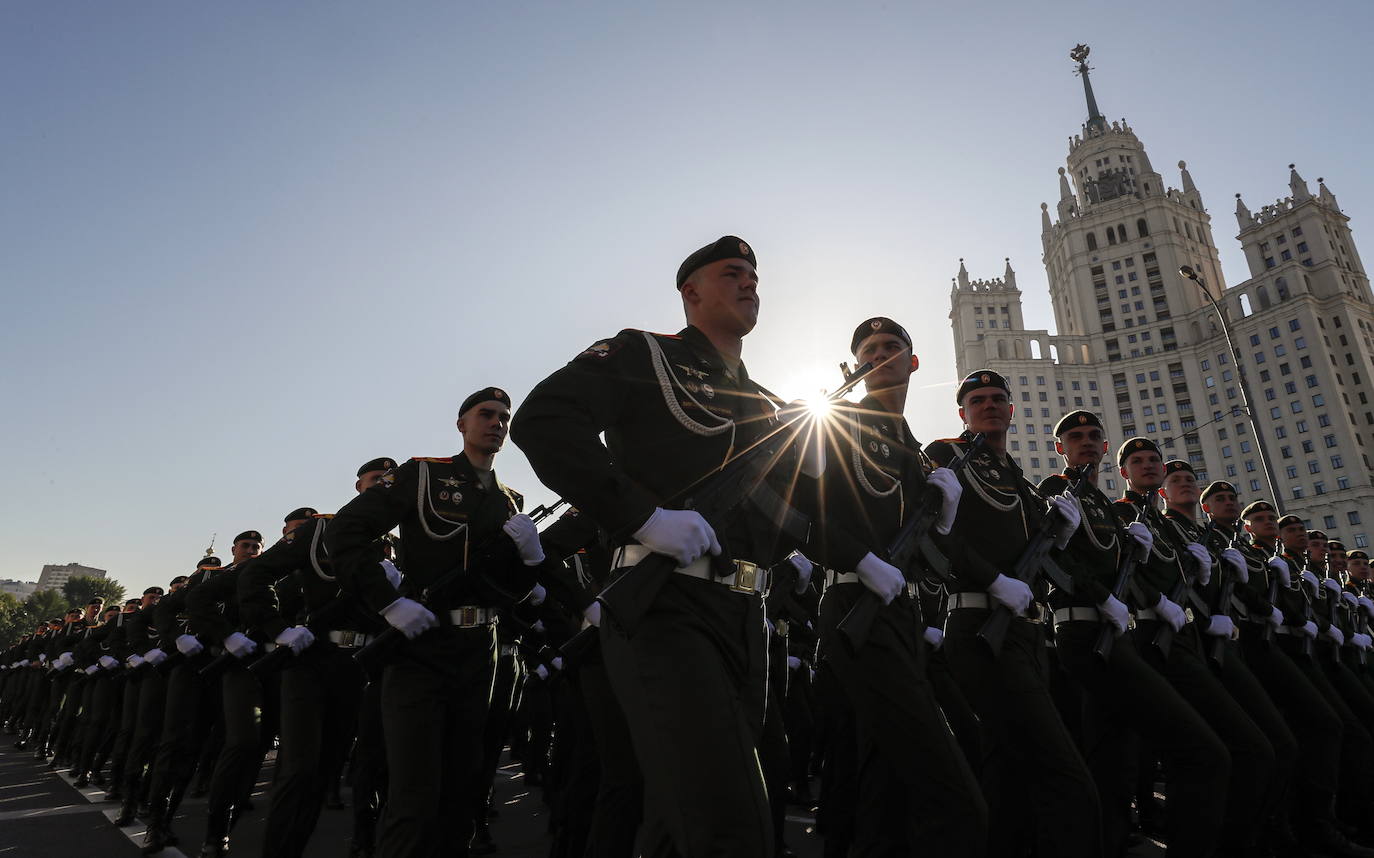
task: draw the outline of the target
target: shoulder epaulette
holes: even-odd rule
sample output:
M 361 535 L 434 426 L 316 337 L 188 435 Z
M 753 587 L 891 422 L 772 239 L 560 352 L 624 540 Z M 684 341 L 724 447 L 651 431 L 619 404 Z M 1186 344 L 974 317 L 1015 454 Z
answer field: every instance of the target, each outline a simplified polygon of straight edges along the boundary
M 335 514 L 329 513 L 330 514 L 322 513 L 317 513 L 312 515 L 312 518 L 316 519 L 329 520 L 335 517 Z
M 954 437 L 950 438 L 945 438 L 937 439 L 930 443 L 944 443 L 952 445 L 961 444 L 967 444 L 966 440 L 960 437 Z
M 415 461 L 433 463 L 452 463 L 452 457 L 411 457 L 411 461 Z

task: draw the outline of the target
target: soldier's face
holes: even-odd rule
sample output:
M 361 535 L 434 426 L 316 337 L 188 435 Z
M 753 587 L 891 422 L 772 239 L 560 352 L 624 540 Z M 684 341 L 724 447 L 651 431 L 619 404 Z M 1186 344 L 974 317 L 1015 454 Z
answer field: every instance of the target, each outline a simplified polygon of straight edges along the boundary
M 865 377 L 865 387 L 870 391 L 906 385 L 914 369 L 911 352 L 904 340 L 894 334 L 880 333 L 869 336 L 860 343 L 855 355 L 857 361 L 861 364 L 872 362 L 875 368 Z
M 1306 526 L 1303 522 L 1285 525 L 1280 531 L 1279 536 L 1285 548 L 1295 551 L 1306 551 L 1308 540 Z
M 1278 536 L 1277 515 L 1271 511 L 1260 511 L 1254 513 L 1246 520 L 1245 529 L 1250 533 L 1260 539 L 1271 540 Z
M 1144 491 L 1158 488 L 1163 483 L 1163 463 L 1159 454 L 1147 449 L 1130 454 L 1120 468 L 1120 474 L 1135 490 Z
M 235 563 L 240 563 L 257 556 L 260 552 L 261 548 L 261 543 L 255 540 L 244 539 L 235 542 L 232 547 L 232 554 Z
M 1370 569 L 1368 560 L 1358 559 L 1348 560 L 1348 572 L 1350 577 L 1356 580 L 1369 580 L 1370 576 Z
M 1212 494 L 1203 505 L 1204 510 L 1215 519 L 1226 522 L 1233 522 L 1239 518 L 1240 506 L 1238 498 L 1233 492 L 1218 491 Z
M 465 447 L 470 447 L 484 453 L 492 454 L 498 452 L 502 447 L 508 431 L 510 416 L 510 409 L 498 400 L 491 400 L 471 406 L 457 421 L 457 428 L 464 440 Z
M 959 409 L 959 416 L 971 432 L 995 435 L 1005 433 L 1011 421 L 1013 407 L 1007 392 L 999 387 L 975 388 L 966 394 Z
M 761 302 L 757 290 L 759 278 L 752 264 L 743 259 L 725 259 L 706 265 L 694 272 L 684 284 L 681 291 L 688 322 L 701 328 L 721 331 L 740 337 L 747 335 L 756 325 Z
M 284 536 L 298 528 L 310 519 L 293 519 L 284 523 L 282 530 L 282 535 Z
M 362 493 L 377 484 L 386 470 L 376 470 L 365 472 L 358 479 L 355 485 L 356 492 Z
M 1196 476 L 1190 471 L 1175 471 L 1166 478 L 1160 490 L 1161 494 L 1168 503 L 1175 504 L 1188 504 L 1195 503 L 1200 495 L 1200 491 L 1197 485 Z
M 141 607 L 146 608 L 156 604 L 160 599 L 160 594 L 154 593 L 147 593 L 142 596 Z
M 1349 562 L 1345 552 L 1336 551 L 1334 552 L 1328 552 L 1328 559 L 1330 568 L 1333 573 L 1347 571 L 1349 567 Z
M 1318 538 L 1309 538 L 1307 549 L 1314 560 L 1321 561 L 1327 559 L 1327 540 Z
M 1087 464 L 1099 464 L 1107 450 L 1106 440 L 1101 428 L 1094 426 L 1080 426 L 1068 430 L 1056 440 L 1056 451 L 1064 457 L 1068 466 L 1077 467 Z

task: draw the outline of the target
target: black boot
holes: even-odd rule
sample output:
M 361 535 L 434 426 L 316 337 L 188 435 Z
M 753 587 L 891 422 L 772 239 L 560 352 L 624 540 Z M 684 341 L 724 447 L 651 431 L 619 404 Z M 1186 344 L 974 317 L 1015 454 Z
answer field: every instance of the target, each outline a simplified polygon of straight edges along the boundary
M 165 799 L 155 802 L 149 818 L 141 849 L 142 854 L 149 855 L 157 853 L 174 844 L 175 840 L 169 827 L 170 817 L 167 811 Z
M 199 853 L 199 858 L 223 858 L 228 855 L 229 843 L 229 838 L 227 837 L 216 837 L 208 839 L 203 845 Z
M 472 839 L 469 854 L 474 855 L 487 855 L 498 851 L 499 847 L 494 842 L 484 813 L 477 819 L 475 833 Z
M 120 812 L 114 820 L 114 824 L 118 827 L 124 827 L 132 825 L 137 821 L 136 813 L 137 809 L 137 805 L 135 801 L 131 800 L 125 800 L 121 807 Z
M 90 782 L 88 775 L 84 772 L 81 772 L 75 779 L 73 784 L 77 789 L 82 789 L 88 786 Z

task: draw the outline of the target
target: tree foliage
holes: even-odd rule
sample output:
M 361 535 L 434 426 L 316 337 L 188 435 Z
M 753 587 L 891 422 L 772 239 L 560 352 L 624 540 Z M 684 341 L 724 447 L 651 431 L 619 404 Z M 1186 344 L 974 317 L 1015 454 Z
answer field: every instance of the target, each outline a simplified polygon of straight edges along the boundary
M 63 585 L 62 592 L 72 606 L 84 608 L 94 597 L 103 597 L 105 605 L 119 604 L 123 601 L 126 588 L 116 580 L 89 576 L 73 576 Z

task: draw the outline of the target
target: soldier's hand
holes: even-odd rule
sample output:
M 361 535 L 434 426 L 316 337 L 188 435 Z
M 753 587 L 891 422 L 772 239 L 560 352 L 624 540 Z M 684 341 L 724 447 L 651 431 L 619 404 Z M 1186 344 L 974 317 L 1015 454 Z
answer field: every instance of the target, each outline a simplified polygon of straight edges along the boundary
M 1300 578 L 1310 586 L 1312 587 L 1314 593 L 1319 592 L 1319 581 L 1311 571 L 1305 570 L 1300 573 Z
M 236 658 L 241 660 L 252 654 L 257 648 L 257 644 L 241 632 L 233 632 L 223 640 L 222 646 Z
M 1267 618 L 1267 622 L 1277 630 L 1283 626 L 1284 617 L 1282 611 L 1276 607 L 1271 610 L 1271 615 Z
M 943 645 L 944 634 L 941 629 L 934 627 L 926 627 L 923 632 L 923 638 L 933 651 L 938 651 Z
M 720 555 L 721 548 L 712 527 L 700 514 L 692 510 L 665 509 L 658 507 L 641 528 L 633 534 L 634 538 L 652 552 L 666 555 L 673 558 L 681 568 L 687 566 L 705 554 Z
M 527 601 L 532 606 L 537 607 L 543 603 L 547 597 L 547 592 L 546 588 L 536 582 L 529 593 L 523 601 Z
M 539 535 L 537 527 L 529 515 L 517 514 L 506 521 L 502 527 L 503 531 L 514 541 L 522 561 L 527 566 L 533 566 L 541 564 L 546 557 L 539 539 Z
M 548 680 L 549 672 L 548 668 L 541 664 L 535 668 L 534 673 L 542 680 Z
M 1374 600 L 1372 600 L 1367 597 L 1362 596 L 1357 599 L 1359 605 L 1371 619 L 1374 619 Z
M 1140 548 L 1140 557 L 1147 557 L 1152 550 L 1154 538 L 1152 532 L 1144 522 L 1133 521 L 1126 528 L 1128 534 Z
M 1363 633 L 1357 633 L 1352 636 L 1352 644 L 1362 650 L 1368 650 L 1371 645 L 1371 636 Z
M 1338 646 L 1344 645 L 1345 640 L 1344 635 L 1340 628 L 1334 624 L 1328 626 L 1326 630 L 1322 633 L 1323 638 L 1336 642 Z
M 790 655 L 786 657 L 786 665 L 788 670 L 796 670 L 800 668 L 802 663 L 799 657 Z
M 384 559 L 380 561 L 380 565 L 389 582 L 393 588 L 399 589 L 402 579 L 402 574 L 390 559 Z
M 1333 598 L 1339 598 L 1342 591 L 1339 582 L 1331 578 L 1322 579 L 1321 586 L 1327 589 Z
M 1178 633 L 1186 622 L 1186 617 L 1182 608 L 1166 597 L 1162 595 L 1154 610 Z
M 798 595 L 804 593 L 809 587 L 815 565 L 806 557 L 798 551 L 795 551 L 785 559 L 793 566 L 797 573 L 797 583 L 793 591 Z
M 1001 604 L 1005 606 L 1018 615 L 1024 614 L 1033 597 L 1031 589 L 1025 582 L 999 573 L 995 580 L 988 586 L 988 592 Z
M 1272 557 L 1267 562 L 1268 567 L 1279 576 L 1280 581 L 1284 587 L 1291 586 L 1291 575 L 1289 567 L 1286 561 L 1280 557 Z
M 107 670 L 112 670 L 119 666 L 119 661 L 113 657 L 108 655 L 103 655 L 99 658 L 98 662 L 100 666 Z
M 1081 522 L 1082 514 L 1077 499 L 1071 495 L 1057 495 L 1051 502 L 1051 506 L 1063 519 L 1063 523 L 1056 533 L 1056 546 L 1061 550 L 1066 547 L 1069 541 Z
M 889 603 L 904 589 L 905 580 L 900 570 L 869 552 L 857 564 L 856 570 L 861 582 L 879 597 L 885 605 Z
M 1315 622 L 1312 621 L 1308 621 L 1301 627 L 1304 634 L 1311 638 L 1316 639 L 1318 632 L 1318 628 Z
M 204 648 L 200 641 L 194 635 L 184 634 L 178 637 L 175 642 L 178 650 L 186 657 L 192 657 L 202 652 Z
M 1244 556 L 1238 549 L 1232 548 L 1226 548 L 1220 555 L 1221 561 L 1226 564 L 1241 583 L 1248 583 L 1248 566 L 1245 561 Z
M 1206 586 L 1210 581 L 1211 575 L 1212 559 L 1210 553 L 1205 546 L 1196 542 L 1190 542 L 1185 548 L 1198 564 L 1198 579 L 1201 586 Z
M 143 655 L 143 659 L 154 666 L 159 665 L 167 659 L 167 654 L 159 648 L 152 648 Z
M 1109 593 L 1107 599 L 1097 606 L 1103 620 L 1107 622 L 1116 629 L 1116 634 L 1119 635 L 1125 632 L 1129 623 L 1129 611 L 1125 604 L 1113 595 Z
M 437 625 L 437 619 L 433 613 L 416 601 L 401 597 L 381 610 L 381 615 L 386 621 L 409 639 L 414 639 L 427 630 Z
M 1340 595 L 1341 600 L 1348 605 L 1351 610 L 1358 608 L 1358 602 L 1354 594 L 1348 591 L 1342 591 Z
M 1206 627 L 1203 631 L 1205 635 L 1217 637 L 1231 637 L 1234 631 L 1235 627 L 1232 617 L 1224 615 L 1213 615 L 1209 617 L 1209 621 Z
M 583 617 L 592 627 L 599 627 L 601 620 L 601 603 L 598 601 L 592 601 L 583 611 Z
M 562 656 L 554 656 L 550 662 L 550 666 L 555 670 L 560 671 L 564 669 L 564 662 Z
M 126 665 L 131 669 L 136 669 L 142 666 L 146 661 L 143 657 L 137 654 L 131 654 L 126 661 Z
M 273 640 L 277 645 L 289 647 L 294 654 L 299 654 L 314 643 L 315 637 L 311 631 L 305 626 L 297 625 L 285 629 Z
M 87 676 L 93 675 L 101 669 L 99 664 L 93 664 L 83 669 Z
M 941 535 L 948 535 L 951 531 L 957 514 L 962 488 L 957 476 L 950 468 L 941 467 L 933 470 L 927 477 L 928 482 L 939 491 L 943 499 L 939 517 L 934 529 Z

